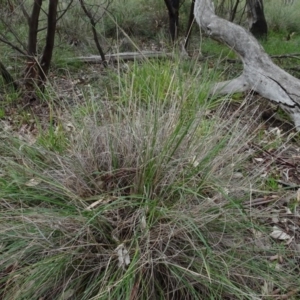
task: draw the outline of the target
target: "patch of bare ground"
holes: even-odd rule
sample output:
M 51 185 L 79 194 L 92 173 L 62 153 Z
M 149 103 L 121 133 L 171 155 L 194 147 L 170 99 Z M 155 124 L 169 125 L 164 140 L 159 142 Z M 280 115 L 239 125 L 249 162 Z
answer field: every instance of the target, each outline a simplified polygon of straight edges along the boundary
M 260 232 L 253 231 L 253 237 L 258 248 L 265 249 L 271 249 L 271 244 L 275 241 L 290 251 L 290 255 L 283 257 L 280 254 L 269 257 L 270 261 L 276 261 L 280 268 L 290 267 L 291 263 L 295 265 L 295 270 L 299 270 L 300 254 L 300 150 L 299 136 L 294 129 L 292 124 L 286 117 L 278 115 L 278 107 L 257 95 L 247 94 L 243 103 L 232 102 L 224 105 L 222 116 L 225 119 L 235 115 L 236 118 L 241 120 L 240 124 L 251 124 L 253 132 L 256 132 L 257 138 L 245 145 L 242 151 L 251 153 L 250 159 L 246 161 L 241 170 L 234 175 L 238 177 L 249 175 L 259 170 L 262 184 L 259 190 L 254 189 L 251 195 L 251 199 L 243 202 L 243 206 L 248 215 L 254 218 L 259 215 L 258 223 L 269 226 L 270 236 L 266 238 L 262 236 Z M 235 197 L 242 195 L 237 190 L 229 188 L 229 193 Z M 290 299 L 287 294 L 286 299 Z

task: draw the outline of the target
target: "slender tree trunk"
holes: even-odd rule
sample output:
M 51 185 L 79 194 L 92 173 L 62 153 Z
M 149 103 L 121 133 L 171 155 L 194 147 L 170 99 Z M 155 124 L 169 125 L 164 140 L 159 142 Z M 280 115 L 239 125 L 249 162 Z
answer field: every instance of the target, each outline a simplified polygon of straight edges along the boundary
M 179 0 L 164 0 L 168 10 L 169 14 L 169 26 L 171 37 L 173 42 L 176 41 L 176 40 L 178 36 L 179 18 Z
M 191 4 L 189 17 L 187 29 L 185 42 L 184 47 L 186 49 L 187 49 L 189 41 L 190 36 L 192 31 L 192 27 L 194 20 L 194 12 L 195 0 L 192 0 L 192 4 Z
M 42 2 L 42 0 L 35 0 L 34 2 L 32 11 L 29 22 L 29 26 L 28 47 L 28 53 L 29 59 L 27 62 L 27 66 L 25 72 L 25 78 L 28 89 L 32 89 L 33 88 L 34 80 L 36 79 L 38 71 L 36 70 L 39 68 L 37 65 L 36 57 L 37 53 L 37 40 L 38 28 L 39 18 Z
M 246 0 L 246 2 L 248 10 L 248 15 L 249 27 L 250 31 L 254 36 L 258 38 L 262 38 L 266 39 L 267 37 L 268 32 L 268 28 L 264 13 L 263 0 Z
M 230 19 L 228 19 L 232 22 L 234 21 L 236 14 L 237 10 L 240 0 L 236 0 L 236 2 L 230 14 Z
M 40 64 L 39 73 L 40 84 L 41 88 L 44 84 L 46 80 L 46 76 L 48 73 L 50 66 L 54 45 L 55 36 L 56 28 L 56 21 L 58 0 L 49 0 L 48 15 L 47 33 L 46 38 L 46 43 L 41 60 Z
M 79 0 L 80 2 L 80 4 L 85 14 L 86 14 L 90 21 L 92 28 L 93 35 L 96 46 L 103 63 L 104 66 L 107 67 L 107 63 L 106 60 L 105 55 L 99 42 L 99 41 L 96 29 L 96 23 L 92 15 L 87 9 L 83 0 Z
M 37 51 L 36 47 L 37 45 L 37 38 L 38 28 L 39 18 L 42 2 L 42 0 L 35 0 L 33 6 L 32 12 L 29 23 L 29 28 L 28 47 L 28 55 L 33 56 L 35 56 Z
M 194 13 L 196 21 L 199 25 L 210 37 L 219 41 L 225 44 L 236 52 L 240 57 L 243 63 L 243 72 L 238 78 L 224 82 L 219 83 L 212 87 L 211 93 L 221 93 L 228 94 L 236 92 L 246 91 L 252 89 L 271 101 L 276 103 L 292 117 L 296 127 L 300 132 L 300 80 L 294 77 L 275 65 L 271 59 L 266 53 L 262 47 L 252 35 L 242 27 L 216 16 L 214 10 L 214 6 L 211 0 L 196 0 Z

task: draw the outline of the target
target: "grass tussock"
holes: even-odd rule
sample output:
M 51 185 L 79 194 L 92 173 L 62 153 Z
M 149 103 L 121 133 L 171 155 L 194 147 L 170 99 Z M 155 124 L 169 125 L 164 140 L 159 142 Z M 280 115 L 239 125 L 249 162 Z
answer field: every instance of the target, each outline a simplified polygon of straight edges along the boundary
M 290 33 L 294 32 L 298 33 L 300 32 L 300 28 L 298 20 L 299 20 L 300 14 L 299 10 L 300 6 L 298 1 L 284 1 L 277 0 L 273 1 L 265 1 L 264 6 L 265 4 L 265 13 L 268 24 L 270 30 L 286 32 Z
M 244 149 L 254 136 L 250 126 L 239 121 L 237 115 L 241 116 L 241 111 L 229 114 L 225 101 L 217 110 L 212 111 L 208 98 L 199 97 L 190 93 L 191 81 L 182 86 L 178 94 L 178 82 L 170 81 L 163 97 L 155 101 L 159 87 L 141 91 L 135 87 L 132 74 L 125 74 L 119 86 L 117 100 L 98 99 L 92 92 L 85 100 L 66 108 L 65 117 L 68 121 L 65 132 L 67 142 L 66 151 L 55 151 L 45 142 L 41 143 L 39 139 L 34 143 L 1 132 L 0 185 L 0 299 L 257 299 L 272 292 L 261 287 L 272 285 L 285 291 L 291 283 L 289 271 L 278 270 L 276 266 L 265 259 L 265 255 L 276 254 L 278 249 L 267 242 L 268 248 L 259 247 L 253 233 L 254 228 L 268 241 L 264 228 L 242 207 L 242 202 L 251 196 L 251 189 L 255 189 L 259 171 L 236 176 L 252 154 Z M 207 90 L 207 81 L 193 77 L 200 90 Z M 190 95 L 188 106 L 182 95 Z M 148 76 L 140 75 L 139 81 Z M 125 101 L 125 95 L 132 95 Z M 173 68 L 172 76 L 177 77 Z M 150 63 L 147 68 L 155 68 Z

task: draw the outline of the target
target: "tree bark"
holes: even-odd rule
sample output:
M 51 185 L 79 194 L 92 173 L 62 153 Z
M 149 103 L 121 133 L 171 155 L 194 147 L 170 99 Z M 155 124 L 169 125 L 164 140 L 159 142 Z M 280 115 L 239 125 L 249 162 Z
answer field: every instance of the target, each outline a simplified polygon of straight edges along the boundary
M 210 0 L 196 0 L 194 13 L 196 21 L 202 29 L 212 38 L 225 44 L 235 51 L 240 57 L 243 63 L 243 72 L 237 79 L 219 83 L 212 88 L 212 93 L 225 93 L 225 94 L 243 91 L 250 89 L 254 90 L 264 97 L 276 103 L 291 116 L 298 131 L 300 131 L 300 80 L 294 77 L 275 65 L 255 38 L 241 26 L 234 24 L 215 15 L 213 2 Z
M 240 0 L 236 0 L 236 2 L 231 12 L 230 13 L 230 19 L 228 19 L 232 22 L 233 22 L 236 15 L 237 10 Z
M 38 26 L 39 18 L 42 2 L 42 0 L 35 0 L 33 6 L 32 12 L 29 23 L 29 28 L 28 47 L 28 54 L 31 56 L 35 56 L 36 54 L 37 36 L 38 30 Z
M 194 12 L 195 0 L 192 0 L 191 6 L 190 9 L 188 24 L 187 29 L 185 41 L 184 48 L 187 49 L 189 41 L 190 36 L 192 31 L 192 27 L 194 22 Z
M 169 14 L 169 25 L 171 37 L 173 42 L 177 39 L 178 35 L 179 19 L 179 0 L 164 0 L 168 10 Z
M 39 17 L 42 4 L 42 0 L 35 0 L 34 2 L 32 11 L 29 22 L 29 26 L 28 47 L 28 55 L 29 57 L 27 62 L 27 66 L 25 72 L 25 79 L 26 85 L 29 90 L 33 89 L 35 79 L 36 79 L 39 67 L 37 64 L 36 58 L 37 52 L 37 39 L 38 29 Z
M 248 10 L 248 15 L 249 27 L 250 31 L 254 36 L 258 38 L 262 38 L 266 39 L 267 37 L 268 32 L 268 28 L 264 13 L 263 2 L 263 0 L 246 0 L 246 2 Z
M 48 15 L 47 34 L 46 39 L 46 43 L 41 60 L 40 65 L 39 71 L 40 87 L 43 88 L 43 86 L 46 80 L 46 76 L 49 70 L 53 52 L 55 36 L 56 28 L 56 22 L 57 10 L 58 0 L 50 0 L 49 2 Z

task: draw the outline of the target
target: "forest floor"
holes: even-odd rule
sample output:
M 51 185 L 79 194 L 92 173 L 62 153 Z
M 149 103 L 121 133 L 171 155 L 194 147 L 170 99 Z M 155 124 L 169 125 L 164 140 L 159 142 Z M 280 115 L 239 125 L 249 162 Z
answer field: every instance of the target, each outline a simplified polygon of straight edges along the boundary
M 55 61 L 45 94 L 37 93 L 25 101 L 17 94 L 3 95 L 1 111 L 0 209 L 1 237 L 0 299 L 20 299 L 20 290 L 26 299 L 103 299 L 184 299 L 210 299 L 299 299 L 300 231 L 300 139 L 289 118 L 277 107 L 253 92 L 211 98 L 206 91 L 213 82 L 233 77 L 240 72 L 242 67 L 231 52 L 225 54 L 215 45 L 215 52 L 209 51 L 210 43 L 202 46 L 202 54 L 197 50 L 184 60 L 175 52 L 175 59 L 116 62 L 106 69 L 101 65 L 81 65 L 55 69 Z M 284 60 L 282 67 L 298 72 L 294 65 L 298 58 L 298 54 L 290 58 L 273 58 Z M 53 269 L 49 273 L 43 265 Z

